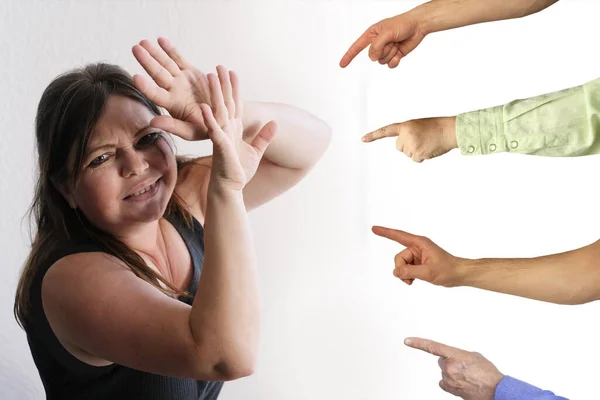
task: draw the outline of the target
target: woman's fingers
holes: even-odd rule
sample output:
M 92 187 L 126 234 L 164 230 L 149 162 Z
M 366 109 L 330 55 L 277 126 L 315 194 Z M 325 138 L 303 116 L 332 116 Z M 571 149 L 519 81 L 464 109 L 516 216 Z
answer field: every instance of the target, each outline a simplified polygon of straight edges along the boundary
M 198 130 L 206 132 L 206 127 L 201 115 L 199 115 L 200 121 L 193 123 L 177 119 L 167 115 L 161 115 L 153 118 L 150 124 L 153 127 L 176 135 L 182 138 L 182 139 L 190 141 L 198 137 Z M 200 110 L 197 111 L 201 114 Z
M 229 160 L 229 162 L 235 162 L 236 159 L 239 164 L 239 157 L 233 144 L 227 133 L 227 127 L 224 131 L 220 126 L 213 113 L 211 107 L 204 103 L 199 106 L 203 114 L 202 115 L 208 129 L 208 135 L 213 144 L 213 157 L 217 156 L 221 161 L 225 160 Z
M 168 39 L 161 37 L 157 39 L 159 46 L 163 49 L 170 59 L 174 61 L 180 70 L 186 69 L 190 69 L 194 67 L 184 58 L 181 55 L 172 43 Z
M 228 112 L 224 102 L 224 98 L 219 79 L 215 74 L 209 73 L 207 76 L 209 84 L 210 92 L 210 99 L 213 111 L 214 116 L 217 122 L 222 126 L 225 124 L 228 119 Z
M 133 78 L 134 85 L 149 99 L 156 104 L 161 107 L 168 108 L 170 107 L 171 99 L 169 92 L 155 83 L 150 81 L 146 78 L 141 75 L 135 74 Z
M 233 99 L 235 106 L 235 115 L 234 115 L 236 119 L 241 119 L 243 116 L 243 101 L 240 92 L 241 92 L 239 79 L 236 73 L 232 71 L 229 71 L 230 80 L 232 87 L 232 93 Z
M 224 66 L 218 65 L 217 68 L 217 72 L 220 83 L 225 106 L 228 112 L 228 118 L 234 118 L 235 114 L 235 104 L 233 96 L 233 90 L 229 72 Z
M 203 119 L 208 129 L 208 133 L 209 137 L 215 146 L 222 150 L 224 135 L 221 133 L 223 132 L 220 126 L 217 122 L 211 109 L 208 105 L 203 103 L 199 105 L 202 113 Z
M 177 64 L 175 63 L 161 47 L 154 43 L 147 40 L 141 40 L 140 44 L 153 58 L 173 76 L 175 76 L 181 73 L 181 71 Z
M 136 59 L 144 69 L 161 88 L 169 89 L 173 80 L 173 75 L 158 62 L 147 50 L 147 49 L 140 45 L 135 45 L 132 49 L 132 53 Z

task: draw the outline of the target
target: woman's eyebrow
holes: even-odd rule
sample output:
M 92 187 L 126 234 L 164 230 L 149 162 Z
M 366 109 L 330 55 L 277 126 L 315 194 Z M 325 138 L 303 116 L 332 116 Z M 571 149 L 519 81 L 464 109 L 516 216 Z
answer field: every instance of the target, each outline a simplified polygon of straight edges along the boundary
M 90 156 L 90 155 L 100 150 L 114 148 L 116 145 L 113 143 L 106 143 L 108 144 L 103 144 L 90 149 L 85 151 L 84 158 L 86 158 Z
M 134 137 L 136 137 L 146 130 L 151 128 L 151 126 L 149 124 L 145 126 L 137 130 L 137 131 L 134 135 Z

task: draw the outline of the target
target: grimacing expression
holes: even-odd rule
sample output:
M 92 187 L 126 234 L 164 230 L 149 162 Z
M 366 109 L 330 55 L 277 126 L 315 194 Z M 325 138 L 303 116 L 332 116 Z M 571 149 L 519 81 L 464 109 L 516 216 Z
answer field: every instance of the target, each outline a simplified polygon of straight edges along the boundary
M 76 186 L 69 192 L 69 200 L 80 209 L 90 222 L 100 229 L 117 234 L 133 224 L 158 220 L 163 214 L 174 190 L 177 177 L 176 158 L 168 142 L 167 133 L 148 126 L 154 115 L 141 103 L 123 96 L 111 95 L 105 105 L 104 111 L 93 131 L 84 155 L 82 168 Z

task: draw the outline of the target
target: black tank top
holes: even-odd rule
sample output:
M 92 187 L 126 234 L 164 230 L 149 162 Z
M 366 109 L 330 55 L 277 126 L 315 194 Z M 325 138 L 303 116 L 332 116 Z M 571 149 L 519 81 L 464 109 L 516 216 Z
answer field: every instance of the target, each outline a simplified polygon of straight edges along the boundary
M 31 312 L 26 329 L 27 337 L 34 361 L 38 370 L 46 392 L 48 400 L 94 400 L 133 399 L 156 400 L 216 400 L 224 383 L 163 376 L 141 371 L 115 364 L 102 367 L 92 366 L 77 359 L 62 346 L 50 327 L 43 310 L 41 298 L 41 286 L 43 278 L 48 270 L 56 261 L 70 254 L 102 251 L 100 247 L 83 238 L 76 241 L 51 254 L 40 267 L 30 289 Z M 181 236 L 189 250 L 194 270 L 188 291 L 194 296 L 196 292 L 204 257 L 204 239 L 202 225 L 194 218 L 193 227 L 189 228 L 177 213 L 166 217 L 173 225 Z M 191 305 L 193 299 L 178 299 Z

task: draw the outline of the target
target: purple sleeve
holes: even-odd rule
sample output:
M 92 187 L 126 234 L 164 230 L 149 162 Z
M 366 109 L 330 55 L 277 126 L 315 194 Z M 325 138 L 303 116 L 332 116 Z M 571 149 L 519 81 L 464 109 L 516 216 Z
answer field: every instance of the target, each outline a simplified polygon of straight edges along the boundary
M 497 387 L 496 387 L 494 400 L 568 400 L 567 398 L 555 395 L 552 392 L 543 390 L 527 383 L 506 375 L 499 383 Z

